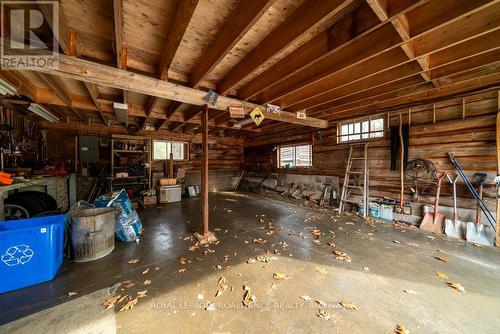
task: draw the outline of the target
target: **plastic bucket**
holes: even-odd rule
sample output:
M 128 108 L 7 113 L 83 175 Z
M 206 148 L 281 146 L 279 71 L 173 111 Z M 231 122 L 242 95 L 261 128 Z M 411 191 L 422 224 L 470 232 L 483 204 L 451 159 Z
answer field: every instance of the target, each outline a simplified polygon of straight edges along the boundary
M 72 220 L 71 229 L 72 252 L 74 261 L 79 262 L 85 262 L 99 259 L 111 253 L 115 245 L 115 208 L 96 208 L 94 209 L 84 209 L 70 214 Z
M 0 293 L 6 292 L 47 281 L 52 280 L 56 275 L 62 263 L 64 236 L 64 224 L 66 219 L 66 215 L 55 215 L 38 218 L 0 222 Z
M 383 204 L 382 204 L 380 208 L 380 218 L 387 221 L 392 221 L 393 219 L 393 207 L 389 205 Z

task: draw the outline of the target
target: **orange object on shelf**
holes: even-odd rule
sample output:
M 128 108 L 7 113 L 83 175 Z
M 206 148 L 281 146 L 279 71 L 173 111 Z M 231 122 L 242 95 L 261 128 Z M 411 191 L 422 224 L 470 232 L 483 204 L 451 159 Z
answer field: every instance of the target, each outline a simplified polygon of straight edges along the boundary
M 0 185 L 9 185 L 13 183 L 13 179 L 9 177 L 1 176 L 0 177 Z

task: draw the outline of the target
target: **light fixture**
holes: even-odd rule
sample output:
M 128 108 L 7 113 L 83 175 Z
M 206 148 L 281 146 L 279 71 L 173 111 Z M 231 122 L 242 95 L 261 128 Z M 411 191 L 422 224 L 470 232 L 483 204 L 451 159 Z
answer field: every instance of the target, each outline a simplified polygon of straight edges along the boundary
M 34 103 L 31 103 L 27 110 L 29 110 L 35 114 L 52 123 L 54 122 L 58 122 L 59 118 L 38 104 Z
M 238 128 L 239 127 L 249 124 L 253 122 L 253 119 L 251 117 L 247 117 L 249 118 L 246 118 L 235 123 L 233 126 Z
M 125 126 L 129 125 L 128 124 L 128 104 L 114 102 L 113 105 L 113 110 L 114 108 L 116 118 L 118 122 L 125 123 Z
M 18 95 L 17 92 L 17 88 L 11 84 L 4 80 L 0 78 L 0 95 L 5 96 L 5 95 L 9 96 L 13 96 Z

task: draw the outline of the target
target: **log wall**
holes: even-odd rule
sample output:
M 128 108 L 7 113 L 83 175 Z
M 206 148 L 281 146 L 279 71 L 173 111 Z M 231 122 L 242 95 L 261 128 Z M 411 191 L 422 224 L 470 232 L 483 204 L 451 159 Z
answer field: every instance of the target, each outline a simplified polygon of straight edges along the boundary
M 436 122 L 434 122 L 433 104 L 412 107 L 410 118 L 407 108 L 402 109 L 404 124 L 408 124 L 411 117 L 409 159 L 426 159 L 433 162 L 439 172 L 454 172 L 454 168 L 449 162 L 446 152 L 453 153 L 469 177 L 476 172 L 487 172 L 488 178 L 485 193 L 489 208 L 494 209 L 495 187 L 493 183 L 497 168 L 495 127 L 498 107 L 498 92 L 493 91 L 465 97 L 465 119 L 463 111 L 463 99 L 459 98 L 436 102 L 435 107 Z M 245 170 L 257 172 L 266 172 L 277 171 L 277 149 L 280 145 L 296 143 L 311 143 L 312 136 L 316 135 L 316 130 L 302 128 L 279 131 L 270 131 L 266 134 L 247 139 L 245 151 Z M 389 132 L 384 138 L 370 141 L 369 150 L 370 196 L 399 199 L 400 184 L 399 161 L 397 171 L 390 171 L 390 143 Z M 313 147 L 313 166 L 309 168 L 287 170 L 290 173 L 335 175 L 340 177 L 342 185 L 350 145 L 337 143 L 337 133 L 336 124 L 321 132 L 322 137 Z M 468 208 L 475 208 L 475 203 L 461 179 L 458 183 L 459 207 Z M 444 180 L 441 201 L 443 205 L 452 205 L 451 186 Z M 434 201 L 435 188 L 431 186 L 420 198 L 420 202 L 430 203 Z M 399 111 L 391 111 L 390 115 L 383 113 L 385 118 L 389 117 L 389 126 L 397 126 L 399 122 Z M 405 187 L 407 200 L 411 199 L 411 186 Z

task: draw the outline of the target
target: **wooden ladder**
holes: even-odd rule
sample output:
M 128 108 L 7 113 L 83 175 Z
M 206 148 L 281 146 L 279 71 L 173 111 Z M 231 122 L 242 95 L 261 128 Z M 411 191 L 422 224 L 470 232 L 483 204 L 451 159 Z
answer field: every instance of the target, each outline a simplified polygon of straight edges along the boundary
M 350 149 L 342 191 L 340 201 L 339 212 L 345 211 L 345 203 L 360 204 L 353 200 L 349 199 L 352 190 L 363 191 L 364 213 L 365 219 L 368 215 L 369 182 L 368 161 L 368 143 L 359 143 L 357 144 L 351 144 Z M 356 165 L 353 163 L 357 161 L 363 162 L 362 166 Z M 362 154 L 362 156 L 355 156 L 358 152 Z M 352 179 L 354 183 L 350 183 Z M 362 183 L 361 180 L 361 175 L 362 177 Z

